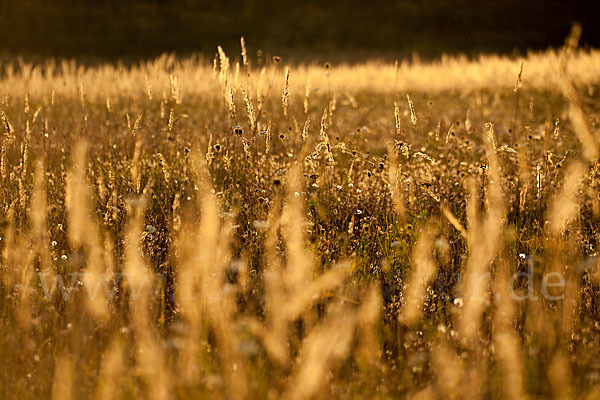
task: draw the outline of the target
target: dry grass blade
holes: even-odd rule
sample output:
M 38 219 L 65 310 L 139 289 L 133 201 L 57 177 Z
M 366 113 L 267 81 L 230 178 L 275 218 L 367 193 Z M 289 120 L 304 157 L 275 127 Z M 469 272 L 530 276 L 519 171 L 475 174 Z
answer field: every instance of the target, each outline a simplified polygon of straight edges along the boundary
M 566 171 L 563 186 L 550 205 L 547 218 L 550 222 L 549 228 L 551 234 L 555 236 L 560 234 L 566 227 L 569 222 L 578 215 L 579 202 L 577 201 L 577 197 L 582 180 L 589 171 L 582 162 L 573 161 Z
M 414 269 L 406 284 L 404 296 L 405 300 L 400 319 L 404 323 L 410 325 L 422 319 L 423 309 L 423 301 L 426 295 L 428 285 L 436 270 L 436 266 L 431 256 L 431 251 L 433 247 L 433 239 L 435 235 L 434 228 L 431 223 L 426 225 L 423 231 L 420 235 L 413 252 L 412 258 L 414 265 Z

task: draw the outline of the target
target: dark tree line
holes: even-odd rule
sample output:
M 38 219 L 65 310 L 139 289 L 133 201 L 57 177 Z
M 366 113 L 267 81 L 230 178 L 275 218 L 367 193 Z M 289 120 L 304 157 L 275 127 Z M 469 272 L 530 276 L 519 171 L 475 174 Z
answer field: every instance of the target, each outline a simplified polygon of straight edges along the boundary
M 395 0 L 371 0 L 367 2 L 356 0 L 307 0 L 291 3 L 278 0 L 216 1 L 172 0 L 0 0 L 0 52 L 63 56 L 89 55 L 107 58 L 128 56 L 139 57 L 152 56 L 165 51 L 187 52 L 196 51 L 212 54 L 217 43 L 227 47 L 237 46 L 240 35 L 244 35 L 252 48 L 263 48 L 285 53 L 315 53 L 367 51 L 410 54 L 415 51 L 434 56 L 442 51 L 453 52 L 498 51 L 509 52 L 514 50 L 539 49 L 561 44 L 574 21 L 583 24 L 583 43 L 595 46 L 600 45 L 600 27 L 596 20 L 595 6 L 592 0 L 567 1 L 561 0 Z

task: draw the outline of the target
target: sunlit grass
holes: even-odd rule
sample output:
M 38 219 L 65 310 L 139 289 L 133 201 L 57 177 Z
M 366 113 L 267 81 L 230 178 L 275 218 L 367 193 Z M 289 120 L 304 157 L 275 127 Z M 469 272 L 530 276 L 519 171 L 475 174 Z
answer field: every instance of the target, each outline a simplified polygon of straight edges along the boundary
M 213 62 L 195 58 L 183 60 L 167 55 L 135 67 L 104 65 L 88 68 L 66 61 L 33 66 L 18 60 L 0 70 L 0 107 L 2 111 L 0 170 L 1 265 L 0 274 L 0 393 L 3 398 L 396 398 L 596 398 L 600 392 L 600 367 L 596 359 L 600 321 L 597 252 L 600 210 L 598 156 L 600 53 L 577 51 L 575 45 L 518 59 L 486 55 L 475 61 L 449 57 L 432 64 L 367 62 L 359 65 L 288 65 L 279 58 L 250 58 L 243 42 L 241 56 L 229 58 L 222 48 Z

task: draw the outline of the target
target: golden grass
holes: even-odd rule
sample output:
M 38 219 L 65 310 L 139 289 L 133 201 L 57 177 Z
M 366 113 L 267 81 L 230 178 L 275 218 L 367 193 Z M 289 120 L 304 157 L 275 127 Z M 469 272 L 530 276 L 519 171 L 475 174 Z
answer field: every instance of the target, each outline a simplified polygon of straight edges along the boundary
M 240 59 L 231 59 L 220 46 L 212 64 L 196 57 L 180 60 L 169 54 L 133 67 L 118 65 L 79 66 L 72 60 L 33 65 L 18 60 L 0 69 L 0 114 L 2 118 L 0 262 L 0 398 L 295 398 L 423 398 L 458 399 L 595 398 L 600 390 L 600 367 L 595 356 L 600 350 L 600 288 L 597 252 L 600 211 L 598 155 L 600 52 L 576 50 L 573 33 L 565 48 L 516 58 L 487 55 L 474 60 L 445 57 L 435 63 L 370 61 L 359 65 L 290 65 L 251 58 L 242 37 Z

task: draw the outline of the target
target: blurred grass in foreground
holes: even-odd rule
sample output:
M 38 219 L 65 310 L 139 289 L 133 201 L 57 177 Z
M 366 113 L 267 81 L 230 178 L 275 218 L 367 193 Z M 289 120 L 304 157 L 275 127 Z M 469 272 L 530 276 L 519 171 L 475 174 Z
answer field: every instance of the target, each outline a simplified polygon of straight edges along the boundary
M 600 210 L 598 152 L 600 53 L 576 51 L 576 31 L 564 48 L 517 59 L 488 56 L 472 62 L 446 57 L 434 64 L 369 62 L 357 65 L 286 65 L 285 60 L 244 56 L 229 58 L 223 49 L 214 64 L 166 55 L 135 67 L 101 65 L 90 69 L 65 60 L 32 65 L 19 61 L 1 66 L 0 101 L 3 134 L 0 158 L 0 267 L 0 393 L 3 398 L 385 398 L 597 398 L 600 390 L 599 338 L 600 320 L 597 252 Z

